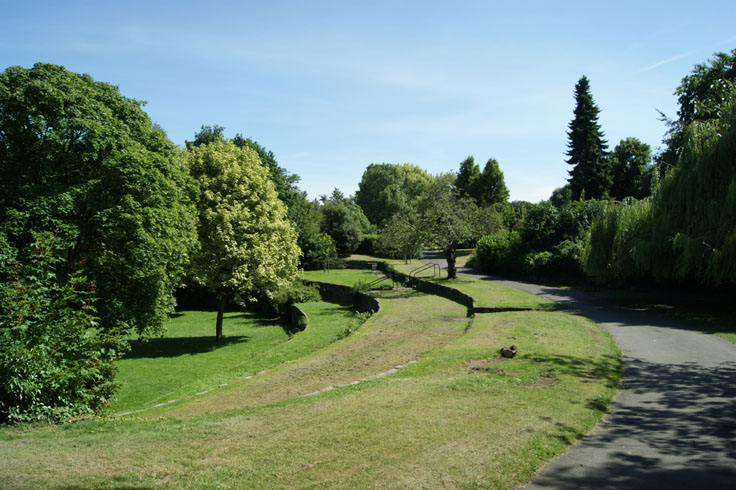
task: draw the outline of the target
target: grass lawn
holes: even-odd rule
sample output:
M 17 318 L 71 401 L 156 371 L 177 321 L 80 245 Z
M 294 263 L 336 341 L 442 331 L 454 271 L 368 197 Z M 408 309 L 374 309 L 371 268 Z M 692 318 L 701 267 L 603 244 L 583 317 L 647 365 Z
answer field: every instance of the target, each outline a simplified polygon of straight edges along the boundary
M 370 283 L 378 279 L 381 276 L 369 270 L 361 269 L 331 269 L 327 271 L 323 270 L 318 270 L 304 271 L 302 275 L 304 279 L 313 281 L 324 282 L 349 286 L 353 286 L 359 283 Z M 391 280 L 385 280 L 373 285 L 372 288 L 377 289 L 383 286 L 392 286 Z
M 225 313 L 223 329 L 225 337 L 220 343 L 214 340 L 216 311 L 182 311 L 172 320 L 164 337 L 144 341 L 133 341 L 130 353 L 116 363 L 119 370 L 117 378 L 121 385 L 117 398 L 111 405 L 110 412 L 117 413 L 149 408 L 157 404 L 215 388 L 220 385 L 297 358 L 324 346 L 354 319 L 351 307 L 322 302 L 299 303 L 311 321 L 308 328 L 290 338 L 276 321 L 268 320 L 257 314 L 245 312 Z
M 558 312 L 502 313 L 467 319 L 463 307 L 445 299 L 404 290 L 380 292 L 382 309 L 353 334 L 247 380 L 236 382 L 208 394 L 132 416 L 56 426 L 6 428 L 0 429 L 0 487 L 60 487 L 295 488 L 514 488 L 530 480 L 537 469 L 595 424 L 612 395 L 620 373 L 620 357 L 611 337 L 588 320 Z M 501 359 L 497 349 L 512 342 L 520 352 L 513 360 Z
M 455 288 L 471 296 L 475 301 L 476 306 L 483 307 L 512 307 L 542 309 L 556 309 L 556 303 L 552 301 L 511 288 L 487 281 L 466 277 L 458 277 L 454 279 L 450 279 L 433 276 L 433 269 L 429 268 L 421 272 L 413 274 L 420 278 Z M 413 260 L 406 264 L 403 260 L 383 259 L 362 255 L 354 255 L 350 258 L 362 260 L 371 260 L 387 262 L 397 270 L 404 273 L 409 274 L 424 265 L 418 260 Z M 463 251 L 463 256 L 466 260 L 470 254 L 470 250 Z

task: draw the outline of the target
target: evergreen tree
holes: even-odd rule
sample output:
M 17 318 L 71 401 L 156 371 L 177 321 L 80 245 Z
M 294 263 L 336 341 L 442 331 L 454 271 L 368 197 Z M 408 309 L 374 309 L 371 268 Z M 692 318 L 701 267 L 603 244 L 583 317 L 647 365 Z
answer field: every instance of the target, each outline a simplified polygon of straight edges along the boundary
M 456 176 L 455 185 L 456 190 L 459 197 L 470 197 L 476 200 L 475 190 L 476 192 L 478 181 L 482 175 L 479 167 L 475 162 L 473 156 L 468 156 L 460 165 L 459 170 Z
M 481 175 L 476 182 L 474 196 L 478 205 L 483 206 L 488 206 L 496 204 L 503 204 L 508 202 L 509 192 L 506 186 L 503 173 L 500 169 L 498 162 L 491 157 L 486 164 Z
M 573 199 L 577 200 L 583 198 L 603 198 L 611 187 L 610 165 L 607 153 L 607 142 L 598 122 L 599 109 L 594 102 L 587 77 L 583 76 L 575 86 L 575 93 L 576 107 L 574 111 L 574 119 L 569 123 L 567 163 L 573 166 L 568 180 L 572 193 Z

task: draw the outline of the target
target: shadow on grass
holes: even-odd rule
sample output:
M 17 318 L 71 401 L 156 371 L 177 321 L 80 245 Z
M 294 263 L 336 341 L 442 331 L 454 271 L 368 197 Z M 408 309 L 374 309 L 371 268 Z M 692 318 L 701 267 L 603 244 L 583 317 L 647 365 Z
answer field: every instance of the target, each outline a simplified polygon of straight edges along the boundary
M 620 358 L 612 355 L 606 355 L 598 360 L 593 360 L 586 358 L 562 355 L 536 355 L 536 356 L 523 357 L 536 363 L 552 366 L 556 374 L 570 375 L 582 379 L 594 381 L 604 380 L 607 387 L 612 388 L 617 387 L 622 375 L 622 363 Z
M 245 335 L 227 336 L 220 341 L 216 341 L 214 335 L 210 336 L 190 337 L 158 338 L 146 340 L 134 340 L 130 342 L 131 349 L 122 359 L 163 358 L 176 357 L 187 354 L 194 355 L 213 351 L 218 348 L 224 347 L 230 345 L 246 342 L 251 338 Z

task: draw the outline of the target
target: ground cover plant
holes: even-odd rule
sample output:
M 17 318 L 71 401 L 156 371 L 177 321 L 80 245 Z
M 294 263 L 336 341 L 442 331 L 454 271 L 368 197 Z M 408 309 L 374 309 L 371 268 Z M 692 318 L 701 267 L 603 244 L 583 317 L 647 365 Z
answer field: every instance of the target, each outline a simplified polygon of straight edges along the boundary
M 114 420 L 85 422 L 58 427 L 6 428 L 0 432 L 0 460 L 4 462 L 0 484 L 5 487 L 45 487 L 71 485 L 84 487 L 161 486 L 192 488 L 227 486 L 270 488 L 278 487 L 373 488 L 400 487 L 509 488 L 530 480 L 538 468 L 595 424 L 613 394 L 620 372 L 620 358 L 611 337 L 590 321 L 558 312 L 528 312 L 481 315 L 472 320 L 465 317 L 465 307 L 444 299 L 407 290 L 380 291 L 382 309 L 353 334 L 312 353 L 201 396 Z M 517 358 L 504 361 L 497 349 L 513 342 L 520 348 Z

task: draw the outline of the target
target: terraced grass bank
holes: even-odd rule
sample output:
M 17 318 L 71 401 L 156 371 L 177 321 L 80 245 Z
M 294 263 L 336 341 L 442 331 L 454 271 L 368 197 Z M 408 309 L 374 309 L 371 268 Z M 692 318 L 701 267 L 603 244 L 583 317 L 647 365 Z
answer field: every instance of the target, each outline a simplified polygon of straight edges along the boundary
M 240 488 L 511 488 L 529 480 L 540 466 L 595 424 L 614 392 L 620 371 L 620 356 L 610 337 L 590 321 L 558 312 L 518 312 L 465 318 L 465 307 L 441 298 L 406 290 L 379 292 L 382 308 L 355 333 L 288 362 L 282 362 L 249 379 L 237 381 L 201 396 L 113 420 L 80 422 L 61 427 L 7 428 L 0 430 L 0 487 L 63 487 L 106 488 L 155 486 L 187 488 L 235 487 Z M 520 347 L 516 359 L 501 359 L 497 348 L 512 343 Z

